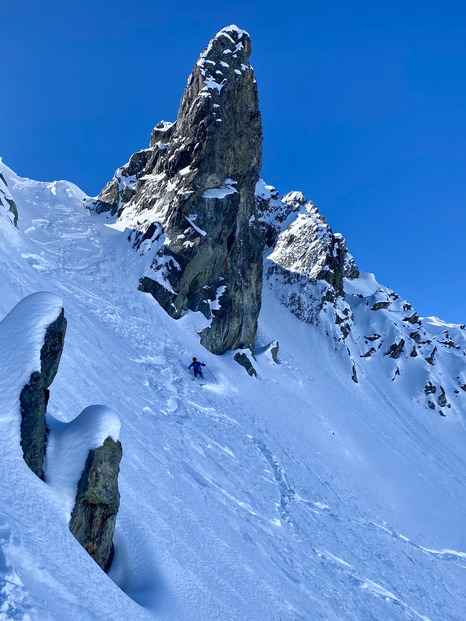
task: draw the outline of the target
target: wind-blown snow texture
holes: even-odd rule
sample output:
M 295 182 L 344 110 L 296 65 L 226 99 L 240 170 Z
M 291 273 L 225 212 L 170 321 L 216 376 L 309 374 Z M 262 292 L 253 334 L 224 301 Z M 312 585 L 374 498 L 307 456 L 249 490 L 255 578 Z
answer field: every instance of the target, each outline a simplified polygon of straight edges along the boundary
M 48 291 L 36 298 L 46 305 L 33 325 L 37 328 L 63 304 L 69 322 L 64 351 L 51 391 L 48 414 L 63 422 L 71 421 L 92 402 L 106 405 L 90 412 L 104 421 L 105 430 L 120 435 L 124 453 L 120 476 L 121 505 L 115 533 L 116 556 L 109 575 L 104 574 L 68 531 L 72 480 L 77 480 L 76 462 L 60 455 L 60 439 L 75 428 L 84 432 L 86 447 L 99 439 L 88 431 L 89 410 L 67 428 L 53 422 L 43 483 L 23 463 L 19 441 L 19 403 L 13 402 L 23 378 L 10 382 L 5 366 L 15 349 L 7 318 L 0 325 L 2 337 L 0 465 L 0 619 L 161 619 L 186 620 L 405 619 L 456 620 L 464 618 L 466 562 L 465 329 L 432 318 L 420 321 L 406 303 L 367 274 L 343 281 L 347 296 L 329 300 L 308 323 L 285 305 L 287 283 L 269 277 L 270 251 L 265 255 L 263 300 L 254 363 L 259 378 L 249 377 L 230 352 L 219 358 L 200 347 L 197 333 L 205 320 L 199 313 L 187 313 L 178 321 L 170 318 L 150 295 L 137 291 L 143 258 L 133 249 L 110 215 L 90 213 L 82 208 L 83 193 L 69 182 L 42 183 L 18 177 L 0 161 L 0 169 L 20 213 L 17 230 L 6 210 L 0 212 L 1 319 L 29 293 Z M 317 226 L 323 246 L 331 245 L 331 230 L 298 192 L 274 204 L 280 214 L 277 236 L 304 219 L 308 228 Z M 205 387 L 200 385 L 186 372 L 193 354 L 207 364 Z M 305 292 L 316 275 L 297 262 L 297 296 Z M 344 341 L 335 320 L 337 311 L 347 308 L 349 332 Z M 278 365 L 271 360 L 269 344 L 276 339 L 280 342 Z

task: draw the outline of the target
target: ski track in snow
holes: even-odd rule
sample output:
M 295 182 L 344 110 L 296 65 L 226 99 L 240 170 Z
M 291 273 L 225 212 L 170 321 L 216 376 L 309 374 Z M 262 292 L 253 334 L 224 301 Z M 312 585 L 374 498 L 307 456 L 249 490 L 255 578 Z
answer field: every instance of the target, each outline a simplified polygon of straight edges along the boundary
M 0 237 L 3 262 L 8 266 L 2 312 L 33 290 L 50 290 L 62 296 L 69 327 L 59 373 L 51 388 L 50 413 L 63 420 L 71 420 L 90 404 L 103 403 L 117 412 L 122 422 L 121 506 L 115 535 L 116 557 L 108 578 L 100 571 L 61 524 L 53 525 L 59 539 L 50 561 L 46 528 L 35 532 L 27 512 L 39 512 L 41 525 L 47 524 L 47 509 L 38 501 L 45 487 L 26 477 L 24 484 L 29 503 L 19 499 L 0 523 L 0 589 L 4 600 L 0 612 L 13 618 L 186 619 L 374 620 L 417 619 L 458 621 L 466 608 L 464 589 L 466 555 L 460 549 L 464 527 L 464 457 L 436 439 L 408 410 L 417 406 L 391 397 L 383 383 L 370 379 L 355 387 L 332 352 L 308 326 L 299 323 L 265 290 L 258 345 L 280 340 L 280 364 L 274 365 L 264 352 L 256 357 L 259 379 L 250 378 L 227 354 L 218 358 L 202 349 L 188 316 L 177 322 L 168 317 L 151 297 L 137 291 L 142 258 L 127 244 L 126 235 L 106 226 L 111 220 L 87 213 L 69 193 L 65 181 L 54 185 L 14 179 L 8 184 L 18 203 L 20 235 L 13 238 L 14 251 L 5 257 L 6 242 Z M 206 373 L 203 387 L 186 373 L 192 354 L 205 361 L 218 380 Z M 48 591 L 54 591 L 56 602 L 47 613 Z M 9 532 L 15 522 L 17 532 L 30 534 L 14 538 Z M 71 551 L 77 567 L 68 568 Z M 82 588 L 86 588 L 86 602 L 79 601 Z

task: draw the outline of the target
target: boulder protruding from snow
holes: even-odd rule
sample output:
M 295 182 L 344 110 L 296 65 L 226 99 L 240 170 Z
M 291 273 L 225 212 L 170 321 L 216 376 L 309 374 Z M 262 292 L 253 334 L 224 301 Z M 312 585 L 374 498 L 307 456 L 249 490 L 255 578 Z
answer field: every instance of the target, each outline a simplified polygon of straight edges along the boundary
M 257 373 L 253 365 L 246 354 L 244 353 L 237 352 L 234 356 L 234 360 L 239 364 L 244 367 L 250 376 L 254 376 L 257 377 Z
M 120 502 L 118 483 L 119 468 L 122 455 L 122 449 L 120 441 L 114 441 L 111 437 L 107 437 L 102 446 L 89 451 L 84 469 L 78 484 L 75 506 L 72 513 L 69 527 L 74 536 L 104 571 L 108 568 L 112 551 L 114 530 Z
M 103 405 L 92 405 L 84 409 L 78 416 L 66 424 L 51 417 L 49 421 L 50 428 L 45 467 L 46 482 L 62 497 L 63 507 L 68 517 L 70 530 L 81 544 L 105 571 L 111 550 L 116 517 L 119 505 L 118 476 L 122 450 L 119 438 L 121 424 L 118 416 L 114 411 Z
M 31 470 L 43 480 L 43 465 L 46 449 L 47 432 L 46 427 L 46 412 L 49 395 L 49 387 L 56 375 L 64 344 L 67 323 L 63 307 L 56 320 L 47 327 L 42 347 L 40 351 L 40 370 L 32 373 L 28 382 L 21 391 L 20 398 L 21 424 L 21 444 L 25 461 Z

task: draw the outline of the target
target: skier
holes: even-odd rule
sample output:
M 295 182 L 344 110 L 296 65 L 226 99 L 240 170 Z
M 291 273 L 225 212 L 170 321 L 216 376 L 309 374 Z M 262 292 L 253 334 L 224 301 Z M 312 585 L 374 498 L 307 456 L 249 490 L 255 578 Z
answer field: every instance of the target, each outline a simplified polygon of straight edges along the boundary
M 201 367 L 207 366 L 202 362 L 198 361 L 196 357 L 193 357 L 193 360 L 191 364 L 188 368 L 189 371 L 192 367 L 194 372 L 194 377 L 201 376 L 199 377 L 204 378 L 203 373 Z

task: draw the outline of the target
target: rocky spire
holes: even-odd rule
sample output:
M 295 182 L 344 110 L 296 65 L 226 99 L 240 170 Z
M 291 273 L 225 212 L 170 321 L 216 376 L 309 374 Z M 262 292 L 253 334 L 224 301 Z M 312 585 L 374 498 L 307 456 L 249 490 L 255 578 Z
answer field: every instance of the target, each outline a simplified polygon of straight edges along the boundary
M 249 60 L 251 45 L 249 35 L 234 25 L 221 30 L 203 51 L 188 80 L 175 123 L 160 122 L 153 131 L 150 148 L 133 155 L 127 166 L 117 171 L 116 177 L 100 195 L 97 210 L 118 209 L 121 222 L 133 230 L 132 239 L 135 245 L 152 259 L 141 281 L 141 289 L 151 293 L 171 316 L 177 318 L 186 310 L 201 311 L 211 324 L 201 332 L 201 342 L 211 351 L 219 354 L 231 349 L 254 345 L 261 295 L 263 237 L 256 219 L 254 191 L 261 167 L 262 129 L 256 82 Z

